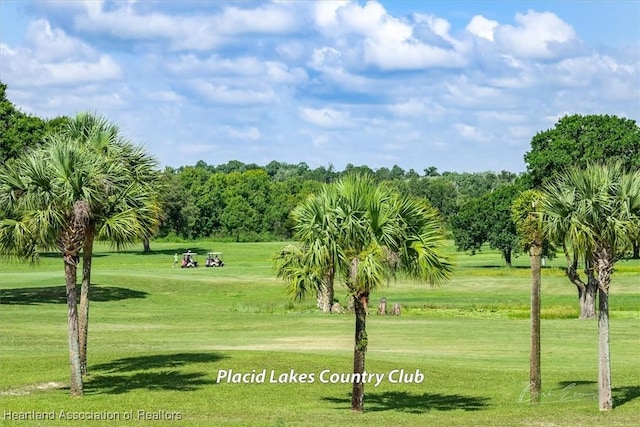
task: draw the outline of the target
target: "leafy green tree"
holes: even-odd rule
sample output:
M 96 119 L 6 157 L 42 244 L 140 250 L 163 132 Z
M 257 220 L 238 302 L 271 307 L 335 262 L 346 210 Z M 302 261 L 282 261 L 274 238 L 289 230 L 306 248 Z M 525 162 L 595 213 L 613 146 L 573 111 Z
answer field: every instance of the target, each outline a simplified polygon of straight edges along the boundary
M 469 251 L 472 255 L 481 250 L 483 244 L 485 244 L 488 238 L 488 231 L 491 226 L 490 219 L 490 208 L 488 202 L 482 198 L 473 199 L 462 205 L 457 214 L 452 218 L 451 225 L 455 243 L 458 251 Z
M 490 220 L 490 226 L 488 234 L 488 240 L 490 247 L 501 251 L 507 265 L 511 267 L 512 252 L 517 247 L 518 237 L 511 215 L 511 207 L 515 199 L 520 193 L 520 188 L 515 185 L 502 185 L 492 192 L 486 195 L 490 208 L 489 216 Z
M 229 185 L 229 174 L 225 174 L 216 172 L 207 179 L 198 193 L 189 195 L 196 200 L 195 204 L 198 212 L 198 217 L 195 222 L 196 224 L 196 229 L 193 234 L 200 236 L 211 236 L 219 233 L 222 228 L 222 223 L 221 218 L 227 203 L 227 196 L 226 192 Z
M 584 116 L 576 114 L 562 117 L 553 128 L 536 134 L 531 141 L 531 150 L 525 154 L 525 160 L 530 178 L 532 187 L 539 187 L 570 168 L 583 168 L 590 162 L 598 162 L 604 159 L 620 161 L 624 169 L 629 171 L 640 169 L 640 128 L 634 120 L 610 115 L 588 115 Z
M 556 180 L 546 185 L 541 207 L 544 215 L 545 229 L 549 236 L 564 241 L 566 245 L 581 253 L 586 254 L 595 273 L 598 289 L 599 407 L 603 411 L 612 409 L 611 379 L 609 337 L 609 290 L 617 253 L 629 243 L 629 230 L 633 229 L 640 219 L 640 171 L 626 172 L 623 163 L 617 162 L 603 165 L 589 164 L 586 168 L 567 171 Z
M 181 185 L 184 191 L 193 202 L 195 209 L 195 216 L 189 219 L 188 223 L 194 225 L 187 230 L 189 238 L 193 239 L 213 234 L 215 230 L 212 219 L 216 217 L 216 207 L 211 205 L 211 198 L 217 195 L 219 191 L 212 191 L 210 182 L 209 181 L 215 173 L 214 168 L 207 165 L 203 161 L 194 166 L 184 166 L 179 169 L 178 174 Z
M 44 136 L 48 133 L 60 128 L 67 118 L 62 117 L 56 118 L 48 121 L 35 116 L 26 114 L 17 109 L 6 97 L 6 92 L 7 86 L 0 81 L 0 163 L 4 163 L 6 160 L 17 157 L 23 153 L 27 148 L 32 149 L 40 145 Z
M 14 218 L 1 220 L 0 225 L 0 249 L 1 253 L 22 257 L 33 257 L 39 248 L 46 249 L 54 248 L 58 250 L 64 262 L 68 315 L 69 351 L 71 372 L 71 396 L 83 395 L 83 387 L 79 344 L 76 281 L 79 254 L 84 242 L 93 211 L 104 203 L 109 194 L 110 181 L 103 172 L 107 169 L 102 157 L 69 139 L 62 137 L 54 137 L 46 145 L 19 158 L 15 161 L 4 165 L 0 170 L 0 204 L 14 214 Z
M 590 162 L 598 162 L 604 159 L 620 161 L 626 171 L 637 170 L 640 166 L 640 128 L 633 120 L 609 115 L 572 115 L 561 118 L 552 129 L 537 133 L 531 141 L 531 150 L 525 154 L 530 187 L 539 187 L 553 179 L 567 170 L 575 168 L 584 168 Z M 563 248 L 567 266 L 565 271 L 568 279 L 577 288 L 580 307 L 580 319 L 591 319 L 596 317 L 595 301 L 597 290 L 597 284 L 594 275 L 594 268 L 586 254 L 575 249 L 568 249 L 563 240 L 559 243 Z M 631 257 L 640 259 L 640 233 L 633 233 L 628 246 L 632 247 Z M 585 280 L 579 273 L 580 261 L 584 267 Z M 572 197 L 569 195 L 556 193 L 555 197 Z M 569 205 L 557 200 L 557 207 Z
M 189 238 L 190 232 L 195 227 L 195 219 L 197 215 L 197 210 L 194 204 L 193 197 L 181 184 L 178 174 L 171 168 L 167 168 L 159 175 L 160 197 L 159 201 L 162 208 L 163 217 L 159 226 L 159 230 L 158 235 L 163 237 L 173 233 L 185 239 Z
M 306 179 L 316 181 L 322 183 L 330 183 L 335 181 L 338 177 L 339 173 L 335 171 L 333 165 L 330 165 L 326 168 L 322 166 L 308 172 Z
M 375 172 L 370 168 L 366 165 L 356 166 L 350 163 L 348 163 L 345 167 L 345 169 L 343 173 L 344 175 L 353 174 L 363 174 L 375 176 Z
M 429 168 L 424 169 L 425 175 L 427 177 L 439 176 L 441 174 L 437 171 L 437 167 L 433 166 L 427 167 Z
M 503 185 L 477 199 L 472 199 L 462 206 L 459 211 L 451 220 L 452 230 L 458 250 L 471 251 L 472 255 L 481 248 L 483 244 L 488 243 L 492 249 L 499 249 L 507 265 L 511 267 L 512 250 L 517 247 L 518 238 L 511 214 L 511 206 L 520 191 L 519 186 L 514 185 Z
M 223 229 L 225 232 L 234 237 L 236 242 L 239 242 L 242 234 L 254 229 L 254 226 L 258 219 L 257 214 L 253 209 L 246 199 L 237 195 L 228 199 L 225 209 L 221 217 L 221 221 Z
M 415 176 L 400 182 L 396 181 L 394 182 L 404 193 L 409 194 L 415 197 L 422 197 L 428 200 L 430 204 L 440 212 L 447 225 L 458 210 L 458 191 L 454 182 L 446 177 L 436 175 L 436 176 L 421 177 Z
M 503 171 L 499 174 L 490 171 L 471 173 L 465 172 L 461 173 L 453 172 L 443 172 L 442 176 L 455 184 L 457 191 L 457 203 L 459 207 L 471 199 L 481 197 L 503 185 L 516 184 L 516 175 L 509 172 Z
M 269 209 L 272 186 L 266 171 L 259 169 L 253 169 L 242 172 L 233 172 L 226 176 L 227 185 L 224 192 L 226 206 L 221 218 L 223 229 L 234 236 L 238 241 L 240 234 L 255 233 L 260 234 L 270 229 Z
M 541 400 L 541 377 L 540 344 L 541 274 L 541 261 L 545 237 L 542 217 L 539 213 L 542 195 L 537 190 L 526 190 L 515 199 L 512 206 L 512 219 L 519 237 L 529 251 L 532 281 L 531 288 L 531 306 L 530 310 L 531 330 L 530 365 L 530 391 L 532 404 L 539 404 Z
M 295 274 L 285 273 L 280 276 L 289 279 L 289 285 L 295 295 L 304 296 L 327 276 L 326 266 L 331 265 L 337 277 L 342 278 L 354 303 L 355 319 L 354 374 L 364 373 L 367 345 L 366 320 L 370 293 L 383 285 L 399 270 L 404 271 L 410 276 L 433 283 L 441 283 L 446 280 L 451 270 L 448 260 L 439 254 L 438 249 L 441 238 L 438 215 L 434 209 L 416 199 L 401 196 L 385 183 L 377 183 L 372 176 L 354 173 L 347 175 L 319 195 L 319 199 L 311 199 L 324 213 L 326 224 L 322 227 L 328 236 L 323 245 L 315 234 L 309 239 L 303 234 L 297 235 L 301 240 L 301 251 L 296 265 L 301 270 Z M 356 378 L 353 383 L 352 400 L 352 411 L 364 411 L 364 382 Z M 285 259 L 289 266 L 297 267 L 290 257 L 295 251 L 286 251 Z M 295 224 L 301 230 L 312 230 L 313 225 Z M 318 222 L 317 215 L 312 215 L 312 222 Z M 337 264 L 330 264 L 337 259 Z

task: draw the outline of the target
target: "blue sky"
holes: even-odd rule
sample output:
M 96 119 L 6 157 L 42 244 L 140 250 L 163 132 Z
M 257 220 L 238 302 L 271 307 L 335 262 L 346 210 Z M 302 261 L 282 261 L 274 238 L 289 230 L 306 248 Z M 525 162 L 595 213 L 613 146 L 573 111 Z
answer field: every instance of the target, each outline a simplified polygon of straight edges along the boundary
M 442 171 L 524 171 L 524 155 L 534 134 L 550 128 L 565 114 L 613 114 L 640 121 L 640 1 L 630 1 L 289 1 L 29 1 L 3 0 L 0 4 L 0 80 L 8 86 L 8 98 L 24 111 L 46 118 L 91 110 L 117 123 L 126 137 L 148 148 L 163 166 L 194 165 L 199 159 L 215 165 L 234 160 L 265 165 L 272 160 L 344 169 L 347 164 L 413 169 L 420 173 L 431 165 Z

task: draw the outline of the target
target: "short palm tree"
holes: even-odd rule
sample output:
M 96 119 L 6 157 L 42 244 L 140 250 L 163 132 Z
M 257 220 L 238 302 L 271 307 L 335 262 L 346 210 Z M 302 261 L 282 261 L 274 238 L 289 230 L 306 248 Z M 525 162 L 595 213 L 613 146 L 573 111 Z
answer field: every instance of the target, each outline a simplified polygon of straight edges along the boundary
M 589 242 L 573 238 L 572 225 L 570 219 L 573 215 L 575 195 L 574 188 L 569 186 L 563 187 L 557 185 L 552 188 L 548 188 L 544 196 L 545 200 L 545 210 L 553 214 L 547 218 L 554 220 L 546 226 L 549 228 L 549 238 L 555 243 L 562 247 L 567 264 L 566 273 L 569 280 L 577 287 L 580 307 L 579 319 L 593 319 L 597 316 L 595 306 L 598 286 L 593 267 Z M 582 280 L 578 271 L 579 260 L 583 260 L 587 282 Z
M 300 246 L 289 246 L 280 253 L 278 258 L 281 262 L 281 267 L 278 271 L 278 276 L 283 278 L 293 285 L 289 289 L 290 293 L 297 299 L 312 293 L 316 293 L 318 306 L 323 312 L 332 312 L 334 296 L 334 281 L 336 274 L 336 268 L 339 268 L 339 252 L 336 246 L 337 233 L 333 219 L 332 208 L 336 199 L 335 187 L 328 186 L 323 188 L 319 194 L 312 194 L 293 210 L 291 215 L 294 223 L 294 231 L 301 244 Z
M 599 410 L 610 410 L 612 406 L 609 336 L 609 317 L 608 300 L 611 277 L 618 252 L 629 245 L 630 232 L 640 218 L 640 170 L 627 174 L 619 163 L 610 163 L 602 165 L 594 164 L 589 165 L 583 170 L 574 170 L 564 173 L 558 180 L 546 186 L 542 206 L 546 230 L 550 236 L 561 240 L 586 256 L 594 270 L 598 288 L 599 383 Z
M 327 223 L 317 227 L 317 218 L 299 214 L 310 209 L 302 205 L 293 216 L 296 222 L 297 237 L 302 240 L 298 250 L 287 249 L 279 270 L 280 275 L 289 281 L 290 291 L 301 298 L 310 290 L 317 290 L 317 285 L 327 276 L 329 267 L 343 279 L 354 304 L 355 318 L 354 373 L 363 374 L 365 367 L 365 355 L 368 344 L 366 329 L 366 320 L 371 292 L 387 283 L 399 271 L 404 271 L 410 276 L 435 284 L 444 282 L 451 271 L 451 266 L 447 259 L 437 252 L 442 236 L 437 211 L 416 199 L 400 196 L 385 185 L 376 183 L 370 175 L 351 174 L 345 177 L 305 203 L 312 201 L 322 206 Z M 360 376 L 356 376 L 353 383 L 352 411 L 364 411 L 364 383 Z M 315 237 L 309 238 L 307 232 Z M 305 225 L 299 221 L 308 221 Z
M 0 168 L 0 205 L 12 214 L 12 218 L 0 221 L 0 251 L 5 254 L 18 256 L 23 258 L 32 256 L 39 249 L 56 249 L 62 256 L 64 264 L 68 313 L 68 324 L 71 376 L 70 392 L 73 397 L 84 394 L 80 364 L 76 283 L 76 275 L 79 257 L 89 224 L 92 210 L 103 203 L 108 188 L 111 184 L 106 174 L 103 159 L 66 138 L 52 138 L 43 147 Z

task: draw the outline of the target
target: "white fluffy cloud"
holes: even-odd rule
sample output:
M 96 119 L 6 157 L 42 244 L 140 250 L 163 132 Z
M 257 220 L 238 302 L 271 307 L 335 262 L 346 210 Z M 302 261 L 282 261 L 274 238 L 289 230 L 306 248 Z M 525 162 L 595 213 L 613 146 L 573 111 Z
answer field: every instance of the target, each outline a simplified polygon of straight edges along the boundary
M 487 19 L 481 15 L 474 16 L 466 27 L 467 31 L 476 36 L 490 41 L 494 41 L 494 35 L 495 31 L 499 24 L 497 21 Z
M 363 60 L 367 64 L 385 70 L 412 70 L 433 67 L 462 67 L 466 61 L 464 53 L 457 50 L 462 44 L 449 35 L 450 24 L 446 20 L 420 14 L 415 15 L 413 24 L 406 20 L 397 18 L 389 14 L 381 3 L 370 1 L 361 6 L 354 2 L 332 2 L 316 6 L 316 25 L 328 39 L 333 39 L 335 44 L 331 49 L 344 57 L 351 56 L 355 62 Z M 414 33 L 414 25 L 428 25 L 431 32 L 441 39 L 447 42 L 448 46 L 435 45 L 419 38 Z
M 69 37 L 64 31 L 58 28 L 52 28 L 49 22 L 43 19 L 38 19 L 30 23 L 27 29 L 26 38 L 32 53 L 38 60 L 43 62 L 62 61 L 74 58 L 86 59 L 95 58 L 98 56 L 94 50 L 90 48 L 87 44 L 76 38 Z
M 48 117 L 85 109 L 103 112 L 127 130 L 127 136 L 148 143 L 163 163 L 178 166 L 202 160 L 219 163 L 234 159 L 265 164 L 272 160 L 342 166 L 347 163 L 390 167 L 393 163 L 419 171 L 434 164 L 441 170 L 523 170 L 522 158 L 534 133 L 550 127 L 562 114 L 616 114 L 640 120 L 640 58 L 636 50 L 590 43 L 575 29 L 582 15 L 554 10 L 518 10 L 518 3 L 495 3 L 465 11 L 471 18 L 461 23 L 455 3 L 440 5 L 438 14 L 430 2 L 397 3 L 384 1 L 251 2 L 182 2 L 40 1 L 29 3 L 28 25 L 19 26 L 11 44 L 0 44 L 0 72 L 11 100 L 26 111 Z M 1 19 L 3 33 L 14 24 Z M 631 35 L 627 44 L 638 47 Z
M 531 59 L 547 59 L 557 57 L 567 45 L 577 42 L 575 32 L 572 27 L 553 13 L 529 10 L 526 14 L 517 13 L 515 19 L 518 25 L 499 25 L 495 31 L 495 40 L 508 52 L 516 57 Z
M 47 20 L 38 19 L 30 23 L 25 33 L 26 45 L 13 49 L 6 45 L 0 45 L 0 72 L 3 80 L 12 81 L 17 86 L 37 86 L 81 84 L 119 79 L 122 75 L 121 67 L 114 58 L 107 54 L 100 53 L 81 40 L 69 36 L 61 29 L 52 27 Z
M 77 3 L 74 7 L 65 6 L 69 12 L 73 14 L 73 26 L 76 31 L 86 34 L 105 35 L 115 39 L 144 42 L 161 43 L 164 39 L 172 50 L 191 50 L 204 51 L 234 42 L 236 36 L 246 34 L 258 34 L 269 35 L 286 34 L 299 28 L 301 24 L 290 8 L 278 3 L 270 3 L 254 8 L 242 8 L 229 4 L 214 13 L 200 14 L 187 13 L 175 14 L 160 11 L 148 12 L 148 5 L 133 1 L 107 5 L 105 1 L 86 1 Z

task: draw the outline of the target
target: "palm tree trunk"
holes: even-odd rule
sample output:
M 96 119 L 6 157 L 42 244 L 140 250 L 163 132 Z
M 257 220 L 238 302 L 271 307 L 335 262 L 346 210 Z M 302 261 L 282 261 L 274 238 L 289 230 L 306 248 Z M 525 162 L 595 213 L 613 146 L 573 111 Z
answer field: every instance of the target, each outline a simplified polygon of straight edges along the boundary
M 150 243 L 149 237 L 145 236 L 143 239 L 143 252 L 145 253 L 149 253 L 151 252 Z
M 611 385 L 610 346 L 609 331 L 609 318 L 608 293 L 614 262 L 614 257 L 613 248 L 601 247 L 596 250 L 598 278 L 598 300 L 599 304 L 598 323 L 599 372 L 598 380 L 599 396 L 599 408 L 602 412 L 612 410 L 613 404 Z
M 352 411 L 364 412 L 364 382 L 362 376 L 365 369 L 365 355 L 368 343 L 366 329 L 366 320 L 368 305 L 368 295 L 361 294 L 354 297 L 355 318 L 355 334 L 354 357 L 354 364 L 353 373 L 361 375 L 354 376 L 351 406 Z
M 70 367 L 71 374 L 70 389 L 70 393 L 72 397 L 83 396 L 83 386 L 81 369 L 79 348 L 78 323 L 76 281 L 77 265 L 75 259 L 70 255 L 65 255 L 64 259 L 67 303 L 68 311 L 68 325 L 69 345 Z
M 530 314 L 531 320 L 531 337 L 530 360 L 530 401 L 532 405 L 536 405 L 540 403 L 541 397 L 541 370 L 540 347 L 540 319 L 541 301 L 540 297 L 541 293 L 541 265 L 542 243 L 535 241 L 530 248 L 530 256 L 532 280 L 531 289 L 531 310 Z
M 592 265 L 596 267 L 598 274 L 598 386 L 598 400 L 601 411 L 610 411 L 613 407 L 613 398 L 611 392 L 611 357 L 609 347 L 609 286 L 611 282 L 611 274 L 615 261 L 615 257 L 613 248 L 605 245 L 597 246 L 594 253 Z
M 332 309 L 334 296 L 333 275 L 333 270 L 334 269 L 330 268 L 326 275 L 325 280 L 321 283 L 318 291 L 317 300 L 317 307 L 324 313 L 331 313 Z
M 632 243 L 633 252 L 632 253 L 632 259 L 640 259 L 640 240 L 634 240 Z
M 595 304 L 597 289 L 597 282 L 594 276 L 593 269 L 589 268 L 589 263 L 587 259 L 585 262 L 585 272 L 587 276 L 587 284 L 582 281 L 578 273 L 578 253 L 574 251 L 573 256 L 570 256 L 567 247 L 563 243 L 563 248 L 567 263 L 565 273 L 568 278 L 576 287 L 578 292 L 580 311 L 579 319 L 594 319 L 596 316 Z
M 599 407 L 601 411 L 607 411 L 612 409 L 613 405 L 612 399 L 611 382 L 609 331 L 608 293 L 600 288 L 598 294 L 599 305 L 598 326 L 599 348 L 599 378 L 598 382 L 599 392 Z
M 593 269 L 586 269 L 587 278 L 587 282 L 584 287 L 582 295 L 579 295 L 580 299 L 580 320 L 595 319 L 596 317 L 596 299 L 598 291 L 598 283 L 594 273 Z
M 83 243 L 83 259 L 82 280 L 80 300 L 79 327 L 79 338 L 81 371 L 84 376 L 88 373 L 87 366 L 87 350 L 88 334 L 89 312 L 89 295 L 91 275 L 91 270 L 93 246 L 95 231 L 94 229 L 95 225 L 91 224 L 86 231 L 85 239 Z

